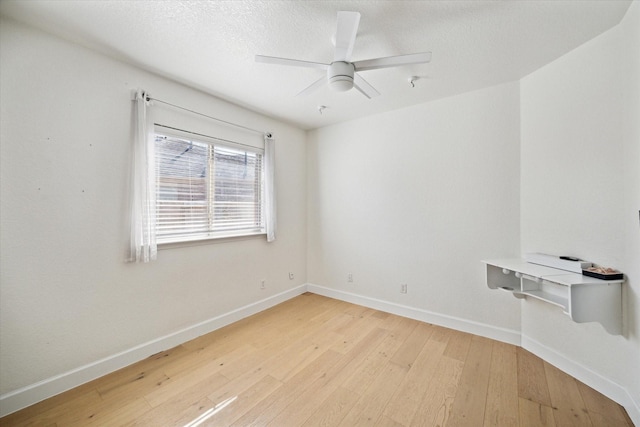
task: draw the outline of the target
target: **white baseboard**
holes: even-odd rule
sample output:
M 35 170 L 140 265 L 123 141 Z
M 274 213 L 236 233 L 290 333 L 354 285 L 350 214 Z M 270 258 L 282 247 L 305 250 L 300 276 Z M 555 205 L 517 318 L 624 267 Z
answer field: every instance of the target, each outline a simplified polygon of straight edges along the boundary
M 452 316 L 445 315 L 418 308 L 412 307 L 364 296 L 325 287 L 313 284 L 307 284 L 307 290 L 310 292 L 390 313 L 401 316 L 481 336 L 515 345 L 520 345 L 520 332 L 518 331 L 502 328 Z
M 522 347 L 527 350 L 538 356 L 547 362 L 625 407 L 634 424 L 640 426 L 640 401 L 635 400 L 629 392 L 625 388 L 588 368 L 572 360 L 535 340 L 525 335 L 522 335 Z
M 63 392 L 137 362 L 157 353 L 171 348 L 274 306 L 294 297 L 306 292 L 306 284 L 297 287 L 210 319 L 127 350 L 39 382 L 5 394 L 0 396 L 0 417 L 4 416 Z

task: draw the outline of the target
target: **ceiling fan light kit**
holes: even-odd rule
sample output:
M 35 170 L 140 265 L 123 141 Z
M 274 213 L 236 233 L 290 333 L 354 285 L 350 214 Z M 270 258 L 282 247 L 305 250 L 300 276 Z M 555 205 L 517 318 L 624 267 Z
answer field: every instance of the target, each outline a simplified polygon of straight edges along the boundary
M 359 75 L 357 71 L 363 71 L 414 64 L 428 63 L 431 59 L 431 52 L 395 56 L 352 62 L 350 60 L 356 37 L 361 13 L 340 11 L 337 18 L 337 27 L 335 35 L 335 43 L 334 60 L 330 64 L 259 55 L 255 57 L 256 62 L 321 69 L 326 70 L 326 77 L 322 77 L 300 92 L 296 96 L 305 96 L 318 89 L 326 83 L 332 90 L 343 92 L 350 90 L 354 87 L 369 99 L 381 94 Z M 409 83 L 414 86 L 413 81 Z
M 338 61 L 330 64 L 327 70 L 327 76 L 329 85 L 333 90 L 341 92 L 351 90 L 354 85 L 354 72 L 355 70 L 353 64 L 346 62 Z

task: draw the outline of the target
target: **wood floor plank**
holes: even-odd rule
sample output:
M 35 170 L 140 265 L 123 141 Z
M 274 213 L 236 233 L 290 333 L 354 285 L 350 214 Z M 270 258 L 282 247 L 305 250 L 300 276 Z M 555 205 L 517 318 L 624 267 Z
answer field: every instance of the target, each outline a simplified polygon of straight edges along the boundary
M 275 334 L 271 338 L 267 338 L 269 345 L 260 345 L 256 346 L 252 343 L 250 344 L 253 350 L 234 358 L 224 361 L 224 365 L 221 365 L 220 372 L 229 378 L 234 378 L 261 364 L 272 357 L 282 353 L 282 349 L 294 345 L 305 337 L 306 329 L 299 327 L 296 331 L 291 331 L 287 334 Z
M 627 415 L 625 411 L 622 407 L 587 385 L 579 381 L 576 381 L 578 389 L 588 411 L 594 425 L 602 425 L 601 419 L 606 421 L 607 424 L 613 426 L 617 425 L 624 426 L 633 427 L 632 424 L 629 424 Z M 597 423 L 594 418 L 598 419 Z
M 350 304 L 344 301 L 340 301 L 331 299 L 326 297 L 322 297 L 318 295 L 313 296 L 321 298 L 314 303 L 323 308 L 323 309 L 308 317 L 308 322 L 314 324 L 323 324 L 326 322 L 343 313 Z
M 341 386 L 358 393 L 368 389 L 385 367 L 389 360 L 396 352 L 410 334 L 416 325 L 413 321 L 409 322 L 402 321 L 397 323 L 393 329 L 389 330 L 386 336 L 374 351 L 370 352 L 365 359 L 348 377 Z
M 362 318 L 369 317 L 378 310 L 367 307 L 355 304 L 350 304 L 345 307 L 344 313 L 351 315 L 355 318 Z
M 123 425 L 138 414 L 147 411 L 152 408 L 143 397 L 135 399 L 129 399 L 124 402 L 118 401 L 112 401 L 108 404 L 102 405 L 87 418 L 79 420 L 73 423 L 63 423 L 71 427 L 76 426 L 80 427 L 101 426 L 109 426 L 107 425 L 119 426 Z
M 320 405 L 310 416 L 304 423 L 302 427 L 330 427 L 338 425 L 355 404 L 359 400 L 361 396 L 357 393 L 343 387 L 337 387 L 339 388 L 320 404 Z
M 62 411 L 72 408 L 77 405 L 85 405 L 99 401 L 99 393 L 94 393 L 95 389 L 88 384 L 85 384 L 78 387 L 35 404 L 21 410 L 0 418 L 0 427 L 10 426 L 13 427 L 32 426 L 36 425 L 41 426 L 54 425 L 56 416 Z
M 382 320 L 370 317 L 374 312 L 374 310 L 361 311 L 355 311 L 351 310 L 352 318 L 349 322 L 342 327 L 335 330 L 334 332 L 343 336 L 343 340 L 332 347 L 332 349 L 341 353 L 345 354 L 352 350 L 362 336 L 367 334 L 378 326 L 381 321 Z
M 259 425 L 352 426 L 362 425 L 399 426 L 509 425 L 520 426 L 634 426 L 624 408 L 521 348 L 314 294 L 303 294 L 286 302 L 163 352 L 158 353 L 142 361 L 0 419 L 0 427 L 122 426 L 181 427 L 194 423 L 200 426 Z
M 145 391 L 154 388 L 158 382 L 163 382 L 168 379 L 162 368 L 183 356 L 189 352 L 184 346 L 180 345 L 168 350 L 157 353 L 145 359 L 92 382 L 91 386 L 97 390 L 103 399 L 112 398 L 121 398 L 125 399 L 129 397 L 145 393 Z
M 221 373 L 228 377 L 230 381 L 208 396 L 212 401 L 219 402 L 232 397 L 242 392 L 255 382 L 256 377 L 267 374 L 284 383 L 305 368 L 328 349 L 331 345 L 343 338 L 334 333 L 325 331 L 321 333 L 316 329 L 308 330 L 308 335 L 282 346 L 279 352 L 267 357 L 262 350 L 258 353 L 262 355 L 263 360 L 240 374 L 239 370 L 226 371 L 221 369 Z M 329 318 L 325 323 L 331 323 Z M 319 323 L 318 328 L 323 327 Z
M 595 412 L 589 412 L 589 417 L 594 427 L 634 427 L 633 423 L 630 423 L 626 420 L 620 420 L 615 416 L 611 416 L 607 414 L 602 414 Z
M 548 407 L 552 406 L 543 362 L 540 358 L 521 348 L 516 349 L 518 368 L 518 396 L 532 401 Z
M 339 426 L 343 427 L 374 426 L 378 421 L 382 414 L 385 404 L 391 397 L 408 372 L 408 368 L 392 363 L 387 363 L 382 371 L 368 389 L 363 392 L 361 397 L 343 419 Z
M 473 335 L 466 333 L 460 331 L 450 330 L 448 343 L 447 347 L 445 351 L 445 356 L 453 358 L 457 360 L 464 361 L 466 360 L 469 349 Z
M 330 344 L 324 343 L 325 339 L 331 343 L 338 339 L 329 334 L 319 336 L 317 341 L 312 337 L 298 341 L 282 348 L 279 352 L 268 357 L 263 355 L 263 360 L 241 373 L 236 370 L 229 372 L 221 370 L 221 373 L 229 378 L 229 382 L 210 394 L 209 398 L 215 402 L 223 401 L 236 395 L 255 383 L 256 379 L 268 374 L 282 382 L 296 374 L 327 350 Z M 236 377 L 228 375 L 234 373 Z M 316 353 L 311 355 L 311 351 Z
M 161 425 L 168 427 L 182 427 L 190 425 L 196 420 L 200 419 L 215 407 L 215 404 L 206 398 L 202 398 L 188 406 L 176 408 L 175 412 L 170 412 L 167 418 L 158 417 L 157 419 L 151 422 L 141 422 L 134 424 L 135 426 L 146 427 L 153 427 Z
M 458 384 L 464 367 L 464 362 L 451 358 L 442 356 L 440 359 L 436 368 L 436 374 L 432 378 L 414 415 L 409 425 L 417 427 L 426 426 L 446 426 L 451 413 L 451 408 L 458 388 Z
M 383 415 L 378 420 L 375 425 L 375 427 L 403 427 L 405 426 L 399 423 L 398 423 L 392 419 L 387 417 Z
M 261 348 L 254 356 L 222 368 L 220 372 L 231 380 L 236 381 L 261 370 L 281 381 L 286 381 L 314 360 L 327 349 L 340 341 L 343 338 L 330 330 L 338 324 L 332 320 L 342 317 L 340 313 L 334 313 L 334 317 L 328 319 L 323 323 L 308 324 L 313 326 L 299 327 L 295 334 L 287 334 L 285 339 L 272 338 L 274 345 Z M 234 381 L 226 387 L 233 389 Z
M 198 348 L 190 351 L 172 363 L 165 365 L 162 369 L 165 374 L 171 378 L 197 369 L 204 365 L 210 365 L 212 360 L 220 360 L 222 364 L 226 360 L 230 360 L 243 354 L 250 350 L 250 346 L 246 342 L 246 340 L 239 340 L 228 338 L 213 341 L 207 346 Z
M 382 320 L 386 319 L 388 317 L 392 315 L 388 313 L 382 311 L 376 310 L 372 315 L 372 317 L 378 318 Z
M 280 315 L 279 321 L 274 321 L 265 328 L 261 329 L 259 334 L 251 338 L 250 343 L 258 348 L 271 347 L 278 341 L 291 341 L 307 334 L 311 331 L 321 327 L 322 323 L 311 321 L 318 316 L 327 312 L 331 316 L 330 319 L 333 319 L 334 310 L 327 310 L 328 307 L 321 303 L 317 306 L 306 307 L 301 311 L 297 311 L 284 315 Z
M 473 336 L 469 348 L 454 400 L 451 409 L 451 414 L 446 426 L 480 426 L 483 424 L 490 370 L 493 342 L 488 339 L 476 336 Z
M 214 374 L 204 378 L 178 393 L 173 395 L 163 402 L 163 403 L 136 417 L 128 424 L 122 424 L 130 426 L 138 426 L 179 425 L 182 420 L 186 422 L 197 418 L 217 404 L 205 396 L 212 390 L 218 388 L 228 380 L 223 376 L 219 374 Z
M 101 400 L 98 402 L 92 402 L 85 406 L 76 406 L 55 416 L 55 422 L 60 425 L 75 427 L 94 425 L 107 425 L 111 419 L 124 419 L 129 418 L 135 414 L 148 411 L 150 407 L 146 401 L 141 397 L 136 399 L 122 402 L 110 401 L 112 402 L 105 402 Z
M 413 362 L 408 363 L 409 370 L 403 381 L 398 387 L 396 392 L 384 408 L 383 415 L 384 416 L 394 420 L 400 424 L 408 426 L 413 418 L 428 388 L 430 382 L 437 372 L 438 363 L 441 359 L 446 346 L 444 342 L 428 340 L 423 346 L 420 353 L 418 354 Z
M 123 377 L 115 384 L 107 389 L 97 389 L 103 400 L 121 400 L 134 399 L 140 396 L 150 393 L 157 388 L 170 379 L 165 373 L 160 370 L 148 370 L 143 372 L 139 372 L 135 377 Z
M 0 425 L 15 426 L 37 426 L 54 424 L 54 423 L 63 425 L 75 422 L 78 420 L 87 419 L 91 414 L 102 402 L 98 392 L 94 390 L 83 390 L 86 392 L 79 394 L 73 393 L 68 401 L 54 397 L 54 399 L 60 403 L 54 407 L 47 404 L 38 404 L 34 406 L 43 406 L 43 411 L 36 410 L 32 411 L 30 407 L 23 410 L 30 415 L 26 418 L 22 418 L 20 412 L 1 419 Z
M 285 348 L 282 352 L 275 355 L 272 361 L 272 366 L 269 371 L 271 375 L 283 382 L 288 380 L 303 369 L 325 351 L 326 351 L 342 340 L 342 336 L 330 332 L 314 336 L 310 336 Z
M 420 322 L 413 330 L 402 345 L 396 352 L 390 360 L 391 363 L 395 363 L 401 366 L 403 366 L 409 369 L 415 360 L 432 333 L 433 327 L 429 324 Z
M 554 409 L 554 417 L 558 426 L 581 426 L 586 427 L 592 425 L 586 406 L 578 389 L 575 379 L 548 363 L 544 362 L 544 367 L 548 385 L 552 406 Z
M 517 425 L 519 417 L 518 398 L 517 365 L 516 346 L 498 342 L 494 342 L 493 347 L 485 413 L 484 426 L 510 426 Z
M 301 393 L 318 378 L 327 374 L 325 373 L 345 355 L 331 350 L 327 350 L 319 357 L 275 391 L 259 402 L 250 410 L 232 424 L 234 426 L 259 425 L 265 425 L 278 415 L 285 408 Z
M 520 427 L 556 427 L 556 425 L 553 413 L 553 408 L 539 403 L 532 400 L 519 397 L 519 413 Z
M 215 376 L 220 384 L 228 382 L 228 378 L 222 376 L 219 372 L 226 361 L 231 360 L 235 357 L 239 357 L 252 349 L 250 346 L 244 346 L 229 354 L 213 360 L 206 364 L 197 367 L 197 368 L 173 377 L 159 385 L 158 387 L 145 395 L 145 398 L 153 408 L 163 403 L 210 376 Z
M 289 426 L 298 427 L 308 419 L 308 414 L 315 412 L 320 404 L 332 394 L 349 375 L 351 371 L 361 365 L 368 355 L 382 340 L 387 333 L 382 329 L 376 328 L 356 343 L 355 347 L 335 364 L 321 377 L 315 380 L 307 389 L 302 392 L 280 413 L 271 421 L 268 425 L 279 427 Z
M 450 329 L 435 325 L 432 325 L 432 333 L 430 337 L 431 340 L 439 341 L 441 342 L 448 343 L 450 338 L 452 335 L 452 330 Z
M 378 322 L 378 327 L 389 330 L 394 330 L 400 322 L 404 319 L 408 320 L 412 320 L 413 319 L 408 319 L 403 317 L 391 314 L 388 314 L 390 315 L 382 319 L 381 318 L 379 324 Z
M 228 398 L 229 404 L 210 418 L 209 424 L 215 426 L 227 426 L 232 424 L 249 411 L 258 403 L 274 392 L 283 385 L 281 382 L 271 376 L 267 375 L 246 389 L 234 396 Z M 218 404 L 222 404 L 226 401 L 215 402 Z

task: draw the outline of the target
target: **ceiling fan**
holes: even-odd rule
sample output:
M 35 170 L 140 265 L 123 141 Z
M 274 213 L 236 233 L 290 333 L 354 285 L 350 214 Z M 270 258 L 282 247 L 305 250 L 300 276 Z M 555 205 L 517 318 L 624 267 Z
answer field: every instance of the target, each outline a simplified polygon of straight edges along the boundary
M 255 55 L 256 62 L 312 68 L 326 70 L 327 75 L 322 77 L 297 94 L 297 96 L 307 95 L 321 87 L 326 83 L 335 91 L 348 91 L 354 87 L 369 99 L 380 94 L 377 90 L 363 79 L 357 72 L 413 64 L 428 63 L 431 59 L 431 52 L 426 52 L 350 62 L 361 14 L 357 12 L 339 11 L 337 15 L 337 28 L 335 36 L 335 49 L 333 61 L 329 64 L 276 57 L 259 55 Z

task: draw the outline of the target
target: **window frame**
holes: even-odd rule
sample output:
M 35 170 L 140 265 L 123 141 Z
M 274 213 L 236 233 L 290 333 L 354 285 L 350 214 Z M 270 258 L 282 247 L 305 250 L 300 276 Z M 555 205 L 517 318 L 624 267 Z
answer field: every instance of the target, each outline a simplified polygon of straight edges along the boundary
M 156 148 L 156 136 L 158 135 L 214 146 L 254 153 L 261 155 L 260 180 L 260 228 L 228 231 L 214 231 L 210 230 L 190 236 L 182 235 L 165 237 L 160 234 L 156 225 L 156 238 L 158 247 L 176 247 L 220 242 L 264 236 L 267 234 L 266 227 L 265 169 L 264 161 L 265 157 L 265 148 L 228 140 L 155 123 L 153 127 L 151 142 L 154 146 L 154 152 Z M 158 166 L 156 163 L 154 174 L 156 189 L 156 207 L 159 203 L 158 188 Z M 156 209 L 156 224 L 159 219 L 159 209 Z M 212 209 L 213 201 L 209 201 L 209 210 Z M 207 166 L 207 171 L 210 172 L 210 166 Z M 213 162 L 210 157 L 208 163 Z

